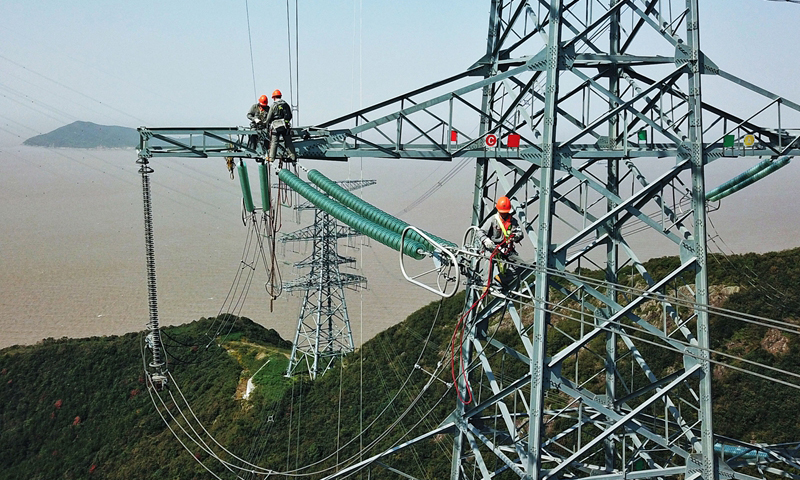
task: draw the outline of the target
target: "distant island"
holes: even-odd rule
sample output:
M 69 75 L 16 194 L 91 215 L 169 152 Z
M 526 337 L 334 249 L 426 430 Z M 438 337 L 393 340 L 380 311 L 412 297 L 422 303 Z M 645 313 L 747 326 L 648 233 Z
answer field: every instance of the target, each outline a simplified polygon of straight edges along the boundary
M 24 141 L 23 145 L 55 148 L 135 148 L 139 141 L 139 135 L 136 129 L 127 127 L 100 125 L 90 122 L 76 121 L 68 125 L 56 129 L 50 132 L 32 137 Z

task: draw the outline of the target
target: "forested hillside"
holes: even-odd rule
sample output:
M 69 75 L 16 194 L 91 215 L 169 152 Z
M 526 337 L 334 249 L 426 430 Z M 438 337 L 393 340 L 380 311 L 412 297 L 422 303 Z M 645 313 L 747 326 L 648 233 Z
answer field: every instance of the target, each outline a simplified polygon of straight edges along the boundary
M 336 463 L 376 453 L 397 441 L 437 427 L 458 401 L 445 383 L 450 382 L 447 347 L 464 302 L 462 293 L 452 299 L 433 303 L 371 340 L 338 367 L 314 383 L 283 378 L 290 344 L 246 318 L 218 317 L 164 329 L 164 339 L 170 358 L 169 368 L 194 414 L 219 443 L 246 460 L 281 472 L 312 464 L 305 472 L 319 478 Z M 117 337 L 46 340 L 35 346 L 6 348 L 0 354 L 0 478 L 50 479 L 54 478 L 169 479 L 213 478 L 200 464 L 208 455 L 176 427 L 186 422 L 169 422 L 186 444 L 185 449 L 159 416 L 175 414 L 181 401 L 177 388 L 151 400 L 143 376 L 142 335 L 138 333 Z M 737 311 L 798 324 L 800 313 L 800 249 L 759 255 L 709 257 L 713 304 Z M 715 430 L 718 434 L 764 443 L 800 440 L 798 392 L 720 365 L 714 367 Z M 713 349 L 794 372 L 800 372 L 798 336 L 765 326 L 712 316 Z M 422 478 L 445 478 L 448 473 L 452 441 L 443 433 L 401 457 Z M 675 266 L 679 259 L 660 258 L 648 262 L 647 269 L 654 272 Z M 254 392 L 244 400 L 247 382 L 256 372 Z M 717 358 L 742 368 L 751 368 L 743 361 Z M 499 327 L 495 333 L 500 341 L 507 332 Z M 236 478 L 223 468 L 224 478 Z

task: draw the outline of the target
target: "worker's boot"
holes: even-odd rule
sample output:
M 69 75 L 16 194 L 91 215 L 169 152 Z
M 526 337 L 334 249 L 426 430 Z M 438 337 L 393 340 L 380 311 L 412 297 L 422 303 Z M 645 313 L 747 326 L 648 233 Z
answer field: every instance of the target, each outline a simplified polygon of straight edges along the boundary
M 501 274 L 496 274 L 493 279 L 490 286 L 490 293 L 497 296 L 504 293 L 504 288 Z

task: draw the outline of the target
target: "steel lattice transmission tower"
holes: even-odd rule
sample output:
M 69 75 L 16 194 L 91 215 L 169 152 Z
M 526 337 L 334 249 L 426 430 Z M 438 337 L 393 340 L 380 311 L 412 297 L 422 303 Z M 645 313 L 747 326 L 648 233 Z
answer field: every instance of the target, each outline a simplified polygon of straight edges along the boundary
M 284 283 L 283 288 L 286 292 L 299 291 L 304 292 L 289 364 L 287 371 L 287 377 L 306 372 L 312 380 L 324 374 L 338 359 L 354 350 L 354 344 L 344 291 L 345 287 L 358 288 L 366 287 L 367 279 L 362 276 L 340 272 L 340 264 L 355 264 L 355 258 L 339 255 L 338 250 L 339 239 L 361 236 L 360 232 L 341 225 L 327 213 L 306 202 L 295 207 L 299 211 L 312 208 L 315 216 L 313 225 L 281 237 L 280 242 L 312 242 L 311 256 L 293 265 L 298 268 L 310 268 L 309 273 L 293 281 Z M 352 190 L 375 184 L 375 180 L 337 181 L 344 189 Z
M 750 479 L 749 466 L 777 472 L 794 461 L 789 453 L 775 451 L 774 456 L 741 455 L 724 462 L 719 453 L 735 447 L 713 431 L 708 304 L 705 165 L 726 156 L 777 156 L 798 154 L 798 132 L 800 106 L 722 70 L 700 51 L 698 0 L 520 1 L 491 1 L 486 53 L 466 72 L 314 127 L 319 139 L 306 143 L 304 155 L 319 158 L 358 156 L 437 159 L 476 158 L 472 226 L 479 226 L 494 213 L 494 198 L 509 195 L 535 255 L 520 277 L 522 293 L 512 300 L 491 297 L 480 302 L 484 279 L 477 276 L 468 281 L 465 308 L 468 330 L 463 350 L 465 368 L 458 386 L 462 398 L 475 397 L 469 405 L 458 402 L 453 413 L 438 427 L 403 445 L 424 444 L 447 430 L 454 434 L 450 479 L 510 476 L 528 479 L 590 477 L 608 479 L 664 477 Z M 737 115 L 702 99 L 702 87 L 705 80 L 754 98 L 758 107 Z M 663 255 L 675 255 L 680 261 L 661 272 L 647 272 L 636 249 L 648 244 L 663 245 Z M 394 448 L 330 476 L 343 477 L 369 465 L 390 468 Z M 504 313 L 510 320 L 513 335 L 497 334 Z M 605 272 L 600 280 L 580 275 L 587 267 Z M 742 147 L 745 134 L 758 139 L 750 149 Z M 766 449 L 734 442 L 746 452 Z M 485 265 L 473 260 L 472 270 L 485 272 Z M 478 123 L 478 136 L 468 135 Z
M 794 478 L 798 461 L 788 450 L 748 444 L 714 435 L 709 337 L 705 166 L 730 156 L 774 158 L 800 154 L 800 105 L 728 72 L 701 51 L 699 0 L 491 0 L 486 48 L 471 67 L 448 78 L 319 125 L 298 129 L 297 154 L 302 158 L 341 160 L 352 157 L 475 161 L 472 215 L 464 224 L 481 225 L 493 212 L 495 197 L 507 194 L 525 231 L 531 260 L 520 276 L 521 293 L 513 301 L 491 296 L 470 308 L 480 298 L 484 279 L 472 275 L 466 286 L 467 329 L 463 349 L 465 370 L 458 385 L 463 397 L 475 394 L 469 406 L 459 402 L 437 428 L 418 433 L 402 444 L 338 471 L 330 477 L 344 477 L 369 466 L 394 470 L 393 454 L 414 445 L 429 446 L 444 433 L 452 433 L 451 479 L 510 477 L 539 480 L 584 477 L 606 480 L 645 478 L 765 478 L 768 473 Z M 223 129 L 141 129 L 140 159 L 161 156 L 257 156 L 242 143 L 231 139 L 241 128 Z M 679 260 L 649 272 L 643 264 L 643 245 Z M 208 138 L 227 141 L 227 149 L 205 148 Z M 486 264 L 473 259 L 470 270 L 484 273 Z M 600 269 L 603 278 L 584 277 L 585 269 Z M 151 146 L 150 138 L 166 139 L 170 147 Z M 720 453 L 735 447 L 744 453 L 721 458 Z M 731 97 L 739 100 L 736 113 L 728 110 Z

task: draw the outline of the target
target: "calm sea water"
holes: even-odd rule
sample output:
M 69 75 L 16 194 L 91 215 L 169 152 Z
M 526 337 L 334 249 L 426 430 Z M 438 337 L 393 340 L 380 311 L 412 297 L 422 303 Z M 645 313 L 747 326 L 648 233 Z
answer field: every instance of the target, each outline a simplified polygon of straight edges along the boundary
M 148 322 L 141 183 L 134 151 L 49 149 L 26 147 L 0 148 L 0 326 L 0 347 L 34 343 L 46 337 L 81 337 L 141 331 Z M 247 230 L 241 223 L 239 181 L 230 179 L 222 160 L 156 159 L 152 179 L 160 321 L 164 325 L 180 324 L 219 313 L 239 267 Z M 791 166 L 723 202 L 721 210 L 710 214 L 717 233 L 735 253 L 777 250 L 800 246 L 798 217 L 800 165 Z M 371 337 L 437 297 L 402 280 L 396 252 L 373 242 L 358 249 L 343 248 L 341 253 L 358 258 L 358 273 L 368 277 L 369 288 L 361 292 L 348 292 L 347 301 L 356 343 Z M 455 164 L 418 161 L 354 160 L 348 163 L 304 162 L 308 168 L 318 168 L 333 179 L 373 178 L 379 183 L 363 190 L 364 199 L 395 215 L 443 177 Z M 473 169 L 468 166 L 427 201 L 402 217 L 406 221 L 459 243 L 469 223 Z M 300 307 L 300 294 L 284 295 L 271 305 L 262 285 L 267 277 L 260 269 L 241 313 L 267 327 L 276 329 L 284 338 L 293 339 Z M 709 188 L 751 166 L 753 161 L 721 160 L 709 167 Z M 310 247 L 286 247 L 279 259 L 285 281 L 300 275 L 290 264 L 310 254 Z M 300 224 L 294 223 L 292 210 L 284 210 L 282 232 L 291 232 L 313 221 L 311 212 L 304 213 Z M 636 247 L 642 258 L 676 253 L 645 241 Z M 258 177 L 251 163 L 251 180 Z

